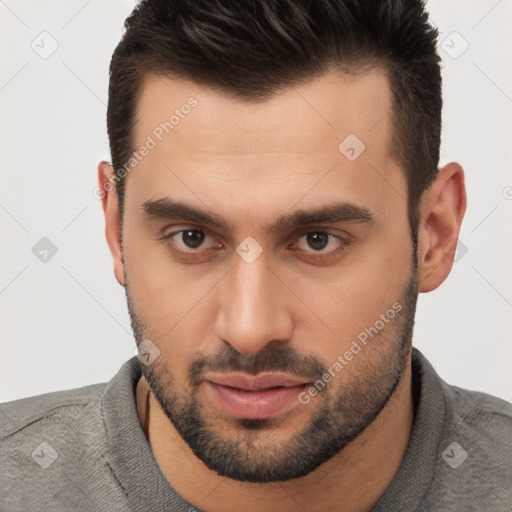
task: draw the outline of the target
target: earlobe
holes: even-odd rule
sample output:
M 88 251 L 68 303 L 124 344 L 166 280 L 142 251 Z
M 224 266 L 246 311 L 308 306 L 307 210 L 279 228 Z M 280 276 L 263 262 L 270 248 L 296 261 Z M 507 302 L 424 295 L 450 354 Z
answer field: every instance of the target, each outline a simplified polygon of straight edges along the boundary
M 105 234 L 113 259 L 115 277 L 121 286 L 125 286 L 124 279 L 124 266 L 122 250 L 122 246 L 120 238 L 120 218 L 118 197 L 113 176 L 113 167 L 109 162 L 101 161 L 98 165 L 98 182 L 101 193 L 98 197 L 101 197 L 102 204 L 105 217 Z
M 436 178 L 429 188 L 423 193 L 420 209 L 422 219 L 419 230 L 418 264 L 419 268 L 418 286 L 420 292 L 428 292 L 437 288 L 447 277 L 452 269 L 455 251 L 462 221 L 465 213 L 467 201 L 464 180 L 464 173 L 462 167 L 456 163 L 450 163 L 440 169 Z

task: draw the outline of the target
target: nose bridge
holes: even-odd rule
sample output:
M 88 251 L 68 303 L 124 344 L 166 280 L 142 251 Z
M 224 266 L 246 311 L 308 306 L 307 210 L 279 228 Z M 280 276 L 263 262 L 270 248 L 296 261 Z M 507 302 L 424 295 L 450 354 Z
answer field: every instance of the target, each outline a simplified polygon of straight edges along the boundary
M 269 290 L 270 286 L 269 277 L 269 270 L 264 258 L 262 257 L 252 263 L 248 263 L 243 261 L 238 262 L 232 274 L 233 298 L 233 304 L 238 310 L 237 318 L 242 326 L 258 319 L 263 319 L 266 315 L 266 311 L 270 306 L 268 302 L 270 298 Z
M 278 288 L 279 282 L 267 265 L 267 258 L 263 254 L 250 263 L 237 255 L 235 259 L 234 267 L 224 284 L 217 328 L 217 335 L 240 352 L 251 353 L 259 351 L 269 342 L 288 339 L 291 335 L 292 321 L 281 294 Z

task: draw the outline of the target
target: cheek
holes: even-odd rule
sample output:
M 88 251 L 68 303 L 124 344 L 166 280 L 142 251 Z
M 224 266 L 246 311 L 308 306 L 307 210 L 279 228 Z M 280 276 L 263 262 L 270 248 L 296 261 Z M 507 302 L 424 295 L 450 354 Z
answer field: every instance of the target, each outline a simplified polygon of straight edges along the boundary
M 145 335 L 157 345 L 168 370 L 173 375 L 179 375 L 179 379 L 184 382 L 190 361 L 199 355 L 211 332 L 214 322 L 212 305 L 216 302 L 215 298 L 216 284 L 222 276 L 215 272 L 198 274 L 196 269 L 192 270 L 176 263 L 159 244 L 137 243 L 134 236 L 125 238 L 125 258 L 130 297 L 130 301 L 137 315 L 142 319 L 147 328 Z
M 392 236 L 379 236 L 366 243 L 357 254 L 342 266 L 332 268 L 329 272 L 329 279 L 302 279 L 299 296 L 303 297 L 309 311 L 305 312 L 311 319 L 310 328 L 321 341 L 316 348 L 322 351 L 321 357 L 334 359 L 338 355 L 349 349 L 351 343 L 362 331 L 373 326 L 377 321 L 381 325 L 380 315 L 386 316 L 386 312 L 391 309 L 394 317 L 393 303 L 399 302 L 410 277 L 412 266 L 412 248 L 409 236 L 402 231 Z M 396 322 L 388 321 L 381 333 L 385 337 L 394 333 Z

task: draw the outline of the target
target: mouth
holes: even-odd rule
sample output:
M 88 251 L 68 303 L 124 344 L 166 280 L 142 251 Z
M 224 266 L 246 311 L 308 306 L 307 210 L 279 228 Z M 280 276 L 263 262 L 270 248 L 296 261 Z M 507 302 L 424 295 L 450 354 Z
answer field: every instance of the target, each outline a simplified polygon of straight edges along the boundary
M 298 396 L 309 383 L 305 381 L 284 374 L 266 373 L 254 376 L 238 373 L 236 374 L 223 374 L 209 375 L 205 380 L 210 394 L 216 404 L 227 414 L 237 418 L 254 419 L 261 419 L 274 417 L 289 410 L 299 404 Z

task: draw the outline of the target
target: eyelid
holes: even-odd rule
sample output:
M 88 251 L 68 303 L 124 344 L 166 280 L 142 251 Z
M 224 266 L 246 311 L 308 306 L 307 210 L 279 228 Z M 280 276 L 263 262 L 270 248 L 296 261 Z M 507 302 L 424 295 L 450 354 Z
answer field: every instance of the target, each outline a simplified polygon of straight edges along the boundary
M 318 226 L 314 226 L 310 227 L 300 228 L 294 234 L 300 233 L 300 237 L 301 236 L 308 233 L 327 233 L 333 236 L 340 238 L 352 238 L 351 234 L 341 229 L 337 228 L 333 228 Z
M 211 232 L 206 228 L 201 227 L 197 226 L 192 226 L 188 227 L 182 227 L 179 229 L 174 229 L 168 233 L 164 233 L 158 238 L 169 242 L 170 245 L 174 245 L 171 240 L 175 236 L 181 233 L 189 231 L 195 231 L 204 232 L 208 236 L 212 238 L 218 238 L 215 234 Z M 207 251 L 218 248 L 218 247 L 207 249 L 196 249 L 198 250 L 191 249 L 185 250 L 179 249 L 175 249 L 184 254 L 194 254 Z
M 304 235 L 312 233 L 325 233 L 339 240 L 340 246 L 332 250 L 327 252 L 310 250 L 298 249 L 298 251 L 307 253 L 309 259 L 318 260 L 326 259 L 334 257 L 346 251 L 348 247 L 352 242 L 353 236 L 342 230 L 343 235 L 339 234 L 328 228 L 321 228 L 309 227 L 302 230 L 296 237 L 299 241 Z M 296 245 L 297 241 L 293 243 Z
M 293 240 L 298 240 L 307 234 L 314 233 L 325 233 L 339 240 L 341 246 L 328 252 L 309 251 L 302 249 L 294 249 L 300 252 L 304 252 L 308 254 L 308 258 L 313 259 L 326 259 L 343 253 L 352 242 L 353 236 L 349 233 L 343 230 L 319 226 L 306 226 L 297 230 L 290 236 Z M 168 233 L 164 233 L 160 238 L 168 242 L 172 249 L 184 255 L 192 257 L 199 256 L 207 252 L 214 251 L 220 247 L 204 249 L 190 249 L 186 250 L 178 248 L 171 240 L 174 236 L 187 231 L 198 231 L 203 232 L 207 235 L 215 239 L 219 237 L 207 228 L 196 225 L 191 225 L 187 226 L 180 226 L 179 229 L 174 229 Z M 220 249 L 225 245 L 222 242 Z M 295 241 L 294 244 L 298 243 Z
M 307 226 L 302 228 L 298 228 L 289 238 L 293 238 L 295 236 L 301 236 L 308 233 L 317 233 L 321 232 L 330 234 L 333 236 L 341 238 L 345 237 L 352 238 L 351 234 L 343 230 L 320 226 Z M 162 229 L 162 233 L 161 238 L 167 238 L 184 231 L 200 231 L 214 237 L 218 236 L 207 228 L 195 225 L 191 225 L 189 226 L 184 226 L 167 233 L 165 233 L 166 228 Z M 337 234 L 342 233 L 344 234 Z

